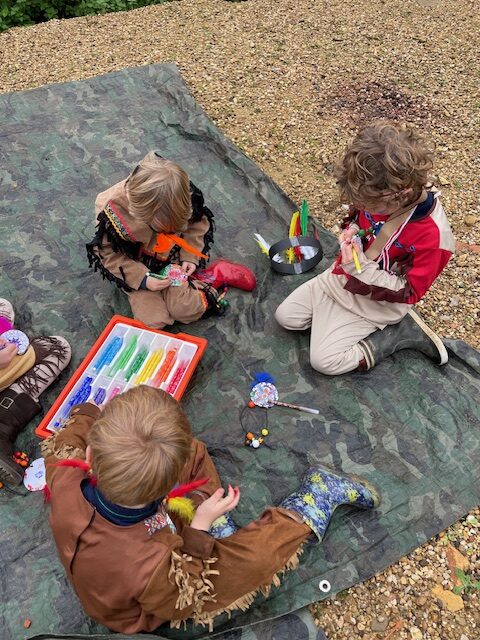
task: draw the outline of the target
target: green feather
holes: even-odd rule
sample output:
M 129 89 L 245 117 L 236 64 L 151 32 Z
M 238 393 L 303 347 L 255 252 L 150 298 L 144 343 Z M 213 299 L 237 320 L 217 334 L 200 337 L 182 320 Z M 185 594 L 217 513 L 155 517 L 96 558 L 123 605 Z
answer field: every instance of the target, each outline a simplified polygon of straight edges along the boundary
M 308 202 L 304 199 L 303 199 L 301 204 L 300 213 L 300 224 L 303 237 L 307 235 L 307 228 L 309 212 Z

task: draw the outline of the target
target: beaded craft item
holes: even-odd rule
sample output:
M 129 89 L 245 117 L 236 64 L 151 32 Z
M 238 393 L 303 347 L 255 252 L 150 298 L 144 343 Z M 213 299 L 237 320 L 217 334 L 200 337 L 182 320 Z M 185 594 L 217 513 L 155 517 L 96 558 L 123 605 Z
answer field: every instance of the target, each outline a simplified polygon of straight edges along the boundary
M 188 276 L 182 268 L 176 265 L 169 264 L 164 267 L 161 271 L 159 275 L 164 276 L 169 278 L 171 282 L 171 286 L 180 286 L 188 280 Z
M 279 401 L 279 395 L 272 376 L 265 372 L 255 374 L 255 378 L 251 386 L 250 399 L 247 405 L 242 411 L 240 421 L 243 427 L 245 427 L 245 419 L 248 414 L 252 420 L 253 413 L 246 414 L 246 411 L 259 407 L 264 410 L 263 426 L 260 430 L 260 433 L 256 433 L 254 429 L 250 428 L 245 434 L 244 445 L 256 449 L 265 443 L 265 438 L 269 435 L 268 420 L 268 409 L 274 406 L 280 406 L 305 412 L 315 414 L 319 414 L 319 410 L 289 403 Z

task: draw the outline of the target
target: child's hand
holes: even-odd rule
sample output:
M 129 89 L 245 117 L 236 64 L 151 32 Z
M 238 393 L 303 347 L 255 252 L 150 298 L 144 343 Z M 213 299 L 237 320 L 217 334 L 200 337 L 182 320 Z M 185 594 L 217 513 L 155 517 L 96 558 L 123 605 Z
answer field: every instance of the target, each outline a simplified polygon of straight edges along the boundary
M 350 241 L 356 234 L 358 230 L 354 227 L 350 227 L 350 228 L 343 230 L 340 234 L 338 238 L 339 244 L 341 244 L 346 241 Z
M 160 279 L 147 276 L 146 282 L 146 286 L 147 290 L 153 291 L 157 291 L 162 290 L 168 288 L 171 284 L 170 278 L 166 277 L 164 279 Z
M 353 248 L 354 246 L 358 257 L 363 251 L 361 240 L 356 234 L 358 232 L 354 229 L 346 229 L 339 237 L 342 259 L 342 263 L 345 264 L 353 262 L 352 246 Z
M 0 336 L 0 369 L 7 367 L 16 355 L 17 355 L 18 349 L 16 345 L 9 342 Z
M 353 262 L 352 246 L 352 242 L 349 240 L 344 240 L 341 244 L 341 248 L 342 264 L 347 264 Z
M 233 488 L 228 484 L 228 494 L 224 497 L 224 488 L 217 489 L 213 495 L 197 507 L 196 513 L 190 526 L 196 529 L 207 531 L 215 520 L 219 517 L 232 510 L 237 506 L 240 498 L 240 491 L 238 487 Z
M 192 263 L 187 261 L 183 261 L 181 265 L 182 268 L 188 276 L 192 275 L 195 271 L 197 267 L 196 263 Z

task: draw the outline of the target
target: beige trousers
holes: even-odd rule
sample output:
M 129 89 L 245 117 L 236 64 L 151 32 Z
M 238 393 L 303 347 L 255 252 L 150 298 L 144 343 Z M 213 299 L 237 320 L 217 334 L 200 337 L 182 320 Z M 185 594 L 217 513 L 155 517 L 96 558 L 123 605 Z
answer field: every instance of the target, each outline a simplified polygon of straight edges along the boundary
M 275 314 L 276 319 L 280 325 L 289 330 L 302 330 L 311 329 L 310 350 L 310 360 L 313 368 L 326 375 L 339 375 L 356 369 L 364 355 L 357 343 L 375 331 L 379 328 L 372 322 L 344 308 L 324 292 L 319 275 L 303 284 L 291 293 L 278 308 Z
M 208 306 L 204 292 L 186 284 L 176 287 L 171 286 L 161 291 L 138 290 L 128 294 L 129 300 L 134 318 L 153 328 L 160 329 L 177 321 L 186 324 L 193 322 L 201 318 Z

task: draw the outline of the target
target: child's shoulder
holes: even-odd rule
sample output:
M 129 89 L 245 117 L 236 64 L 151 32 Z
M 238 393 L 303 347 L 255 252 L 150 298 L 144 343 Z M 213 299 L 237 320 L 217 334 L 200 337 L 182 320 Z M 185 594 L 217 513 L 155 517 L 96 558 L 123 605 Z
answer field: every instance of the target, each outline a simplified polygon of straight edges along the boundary
M 115 234 L 123 240 L 127 242 L 139 242 L 146 243 L 150 242 L 153 233 L 149 225 L 133 216 L 129 213 L 128 202 L 125 191 L 125 180 L 98 195 L 96 202 L 96 213 L 99 221 L 101 216 L 115 230 Z
M 95 207 L 97 215 L 105 206 L 108 202 L 112 200 L 118 203 L 120 206 L 128 211 L 128 201 L 125 190 L 126 180 L 122 180 L 97 195 L 95 202 Z
M 437 247 L 453 253 L 455 249 L 455 240 L 445 211 L 439 198 L 439 194 L 433 194 L 434 196 L 429 207 L 425 210 L 424 215 L 413 218 L 404 231 L 414 236 L 417 245 L 421 242 L 428 248 Z
M 112 199 L 108 201 L 101 212 L 105 219 L 115 231 L 115 234 L 120 237 L 123 241 L 130 242 L 140 242 L 143 244 L 149 244 L 155 234 L 149 226 L 149 225 L 129 214 L 128 210 L 117 201 Z

